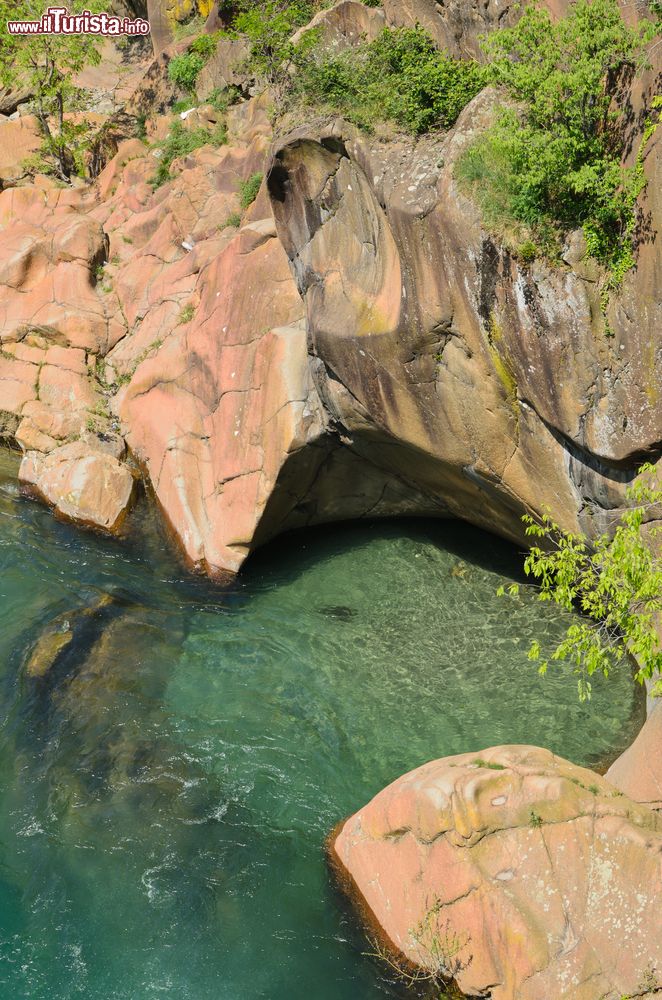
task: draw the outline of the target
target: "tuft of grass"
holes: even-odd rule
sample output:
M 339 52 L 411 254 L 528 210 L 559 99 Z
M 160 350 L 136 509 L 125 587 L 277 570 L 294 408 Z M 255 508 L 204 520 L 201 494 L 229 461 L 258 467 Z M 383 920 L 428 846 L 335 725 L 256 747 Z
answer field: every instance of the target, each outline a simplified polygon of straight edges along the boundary
M 203 128 L 186 129 L 180 120 L 175 120 L 171 126 L 169 133 L 161 145 L 162 155 L 159 160 L 156 174 L 152 183 L 154 188 L 158 188 L 169 179 L 170 167 L 174 160 L 190 153 L 206 145 L 220 146 L 227 142 L 227 133 L 224 123 L 219 123 L 211 132 Z
M 240 182 L 239 191 L 240 204 L 242 211 L 246 211 L 250 205 L 254 202 L 259 192 L 263 179 L 263 173 L 254 173 L 248 180 Z
M 178 115 L 191 109 L 196 106 L 196 102 L 192 97 L 178 100 L 174 103 L 171 109 L 172 114 L 176 114 Z
M 221 224 L 220 228 L 222 229 L 230 227 L 233 228 L 238 228 L 241 224 L 242 219 L 241 214 L 237 212 L 232 212 L 227 218 L 224 223 Z
M 477 758 L 472 761 L 473 765 L 478 766 L 477 767 L 500 771 L 502 770 L 506 770 L 505 766 L 494 762 L 488 762 L 481 758 Z
M 543 824 L 543 820 L 541 816 L 536 813 L 532 810 L 530 814 L 530 826 L 535 829 L 540 828 Z
M 178 317 L 178 321 L 179 325 L 189 323 L 192 319 L 195 312 L 194 307 L 192 303 L 188 303 L 187 305 L 183 307 Z

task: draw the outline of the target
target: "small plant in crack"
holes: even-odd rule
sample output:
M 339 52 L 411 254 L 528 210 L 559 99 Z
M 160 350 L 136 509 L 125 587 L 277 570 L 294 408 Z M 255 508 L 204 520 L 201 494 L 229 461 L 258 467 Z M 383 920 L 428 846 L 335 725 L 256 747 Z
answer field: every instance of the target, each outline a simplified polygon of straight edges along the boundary
M 532 828 L 536 829 L 540 828 L 543 824 L 543 820 L 541 816 L 532 810 L 530 814 L 530 819 L 529 823 Z
M 183 307 L 180 313 L 178 318 L 178 322 L 180 325 L 189 323 L 193 318 L 195 311 L 194 307 L 192 303 L 189 303 Z
M 163 343 L 162 338 L 157 338 L 135 358 L 129 368 L 115 377 L 113 384 L 115 393 L 121 387 L 130 383 L 135 373 L 142 362 L 145 361 L 150 354 L 159 350 Z
M 239 228 L 241 224 L 242 218 L 241 214 L 238 212 L 234 212 L 227 216 L 225 221 L 220 227 L 220 229 L 229 228 Z
M 259 192 L 263 179 L 263 173 L 255 173 L 245 181 L 241 181 L 239 187 L 239 197 L 242 210 L 246 211 L 255 200 Z
M 490 762 L 485 760 L 481 758 L 477 758 L 472 761 L 473 765 L 479 768 L 483 768 L 497 771 L 501 771 L 506 770 L 505 766 L 501 764 L 494 762 Z
M 411 939 L 416 957 L 412 963 L 393 952 L 376 940 L 371 940 L 373 951 L 369 954 L 382 960 L 395 975 L 397 979 L 411 986 L 428 983 L 434 986 L 438 1000 L 460 1000 L 463 996 L 455 982 L 459 974 L 468 968 L 473 960 L 473 955 L 464 955 L 470 936 L 457 934 L 451 926 L 449 918 L 444 920 L 442 899 L 437 898 L 417 926 L 410 931 Z

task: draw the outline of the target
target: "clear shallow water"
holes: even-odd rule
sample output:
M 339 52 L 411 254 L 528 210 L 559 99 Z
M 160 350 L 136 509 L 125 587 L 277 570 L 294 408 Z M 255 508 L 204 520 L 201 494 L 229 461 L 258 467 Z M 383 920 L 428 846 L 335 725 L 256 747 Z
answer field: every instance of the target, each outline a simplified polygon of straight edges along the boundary
M 567 622 L 526 594 L 516 603 L 495 598 L 497 584 L 516 575 L 519 559 L 512 549 L 481 533 L 453 524 L 408 522 L 337 527 L 282 541 L 254 559 L 232 591 L 221 591 L 181 573 L 144 508 L 135 515 L 131 539 L 119 545 L 57 523 L 41 506 L 19 499 L 12 475 L 16 463 L 2 459 L 0 463 L 0 992 L 1 1000 L 189 1000 L 368 1000 L 402 995 L 363 954 L 367 946 L 329 881 L 322 853 L 323 838 L 335 824 L 403 772 L 432 758 L 506 742 L 534 742 L 586 764 L 595 764 L 627 745 L 640 721 L 639 702 L 627 678 L 597 685 L 591 705 L 579 705 L 573 680 L 559 672 L 541 680 L 525 657 L 531 635 L 556 638 Z M 75 626 L 75 639 L 43 679 L 27 678 L 24 665 L 42 630 L 58 615 Z M 94 615 L 76 617 L 76 609 L 94 606 L 105 593 L 114 599 Z

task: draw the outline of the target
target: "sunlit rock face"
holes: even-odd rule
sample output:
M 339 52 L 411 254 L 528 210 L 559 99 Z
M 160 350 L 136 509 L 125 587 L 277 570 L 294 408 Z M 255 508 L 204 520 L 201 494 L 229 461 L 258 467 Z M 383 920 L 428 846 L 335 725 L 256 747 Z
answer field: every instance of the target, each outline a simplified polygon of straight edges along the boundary
M 450 134 L 415 145 L 371 143 L 338 120 L 322 130 L 300 129 L 277 148 L 269 183 L 279 235 L 289 255 L 306 308 L 310 344 L 324 404 L 355 449 L 392 468 L 448 510 L 517 538 L 521 513 L 548 504 L 568 527 L 596 527 L 602 520 L 581 518 L 587 500 L 607 508 L 619 505 L 623 487 L 645 455 L 658 456 L 662 411 L 642 401 L 659 393 L 660 367 L 647 361 L 659 351 L 650 317 L 659 311 L 658 293 L 641 290 L 640 323 L 635 329 L 626 318 L 622 300 L 614 302 L 610 320 L 616 336 L 607 338 L 594 283 L 581 267 L 519 262 L 484 231 L 476 209 L 457 187 L 453 167 L 470 140 L 494 118 L 496 95 L 488 89 L 470 104 Z M 632 283 L 647 280 L 637 270 L 629 279 L 622 298 L 634 295 Z
M 658 461 L 662 439 L 660 257 L 653 237 L 660 220 L 660 134 L 644 159 L 649 186 L 640 199 L 637 264 L 603 314 L 596 274 L 583 257 L 581 234 L 571 234 L 559 265 L 519 260 L 485 229 L 478 210 L 457 185 L 454 167 L 469 143 L 495 119 L 498 97 L 488 88 L 467 107 L 452 130 L 422 139 L 373 139 L 341 121 L 317 122 L 275 139 L 266 97 L 242 100 L 228 111 L 228 145 L 201 148 L 172 162 L 166 183 L 152 187 L 159 153 L 136 138 L 123 142 L 92 188 L 61 189 L 50 179 L 0 192 L 0 274 L 4 283 L 0 312 L 0 430 L 27 453 L 24 477 L 63 514 L 78 517 L 72 505 L 45 488 L 46 455 L 84 438 L 94 451 L 119 438 L 118 461 L 147 482 L 189 564 L 213 575 L 237 571 L 253 548 L 288 529 L 336 519 L 409 513 L 460 517 L 521 542 L 521 514 L 550 507 L 564 528 L 599 531 L 609 524 L 642 460 Z M 374 36 L 383 21 L 407 23 L 427 13 L 457 36 L 458 51 L 471 51 L 479 32 L 515 18 L 515 6 L 405 4 L 372 9 L 347 0 L 319 16 L 329 46 L 346 45 L 359 32 Z M 165 54 L 138 73 L 126 107 L 138 111 L 151 99 L 161 108 L 172 98 Z M 632 158 L 655 84 L 655 68 L 621 87 Z M 215 129 L 219 114 L 207 104 L 188 116 L 182 127 Z M 240 185 L 258 172 L 266 178 L 249 209 L 240 206 Z M 206 90 L 230 71 L 221 52 L 219 66 L 210 61 Z M 152 138 L 164 138 L 170 119 L 154 116 Z M 104 526 L 110 517 L 81 510 L 80 521 Z
M 480 57 L 480 37 L 494 28 L 512 26 L 521 14 L 522 5 L 515 0 L 443 0 L 442 4 L 434 0 L 383 0 L 384 13 L 388 24 L 397 27 L 415 27 L 418 23 L 429 32 L 441 48 L 448 49 L 453 55 Z M 555 17 L 562 16 L 568 11 L 569 0 L 543 0 L 541 6 L 545 8 Z
M 494 1000 L 540 1000 L 551 997 L 584 1000 L 635 995 L 654 996 L 662 955 L 662 819 L 644 806 L 636 805 L 602 777 L 537 748 L 506 746 L 431 762 L 396 780 L 343 825 L 331 846 L 333 856 L 351 894 L 378 925 L 388 946 L 415 965 L 431 971 L 446 970 L 469 996 L 489 996 Z

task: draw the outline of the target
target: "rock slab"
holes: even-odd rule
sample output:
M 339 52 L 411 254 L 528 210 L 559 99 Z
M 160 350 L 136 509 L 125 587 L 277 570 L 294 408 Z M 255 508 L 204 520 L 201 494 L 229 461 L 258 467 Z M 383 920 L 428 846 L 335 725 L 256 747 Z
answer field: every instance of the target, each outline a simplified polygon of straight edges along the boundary
M 116 457 L 107 451 L 94 448 L 82 441 L 75 441 L 57 448 L 46 455 L 37 451 L 27 451 L 20 466 L 19 477 L 25 488 L 50 504 L 65 518 L 111 533 L 118 530 L 130 505 L 134 484 L 133 478 L 127 467 L 119 462 Z

